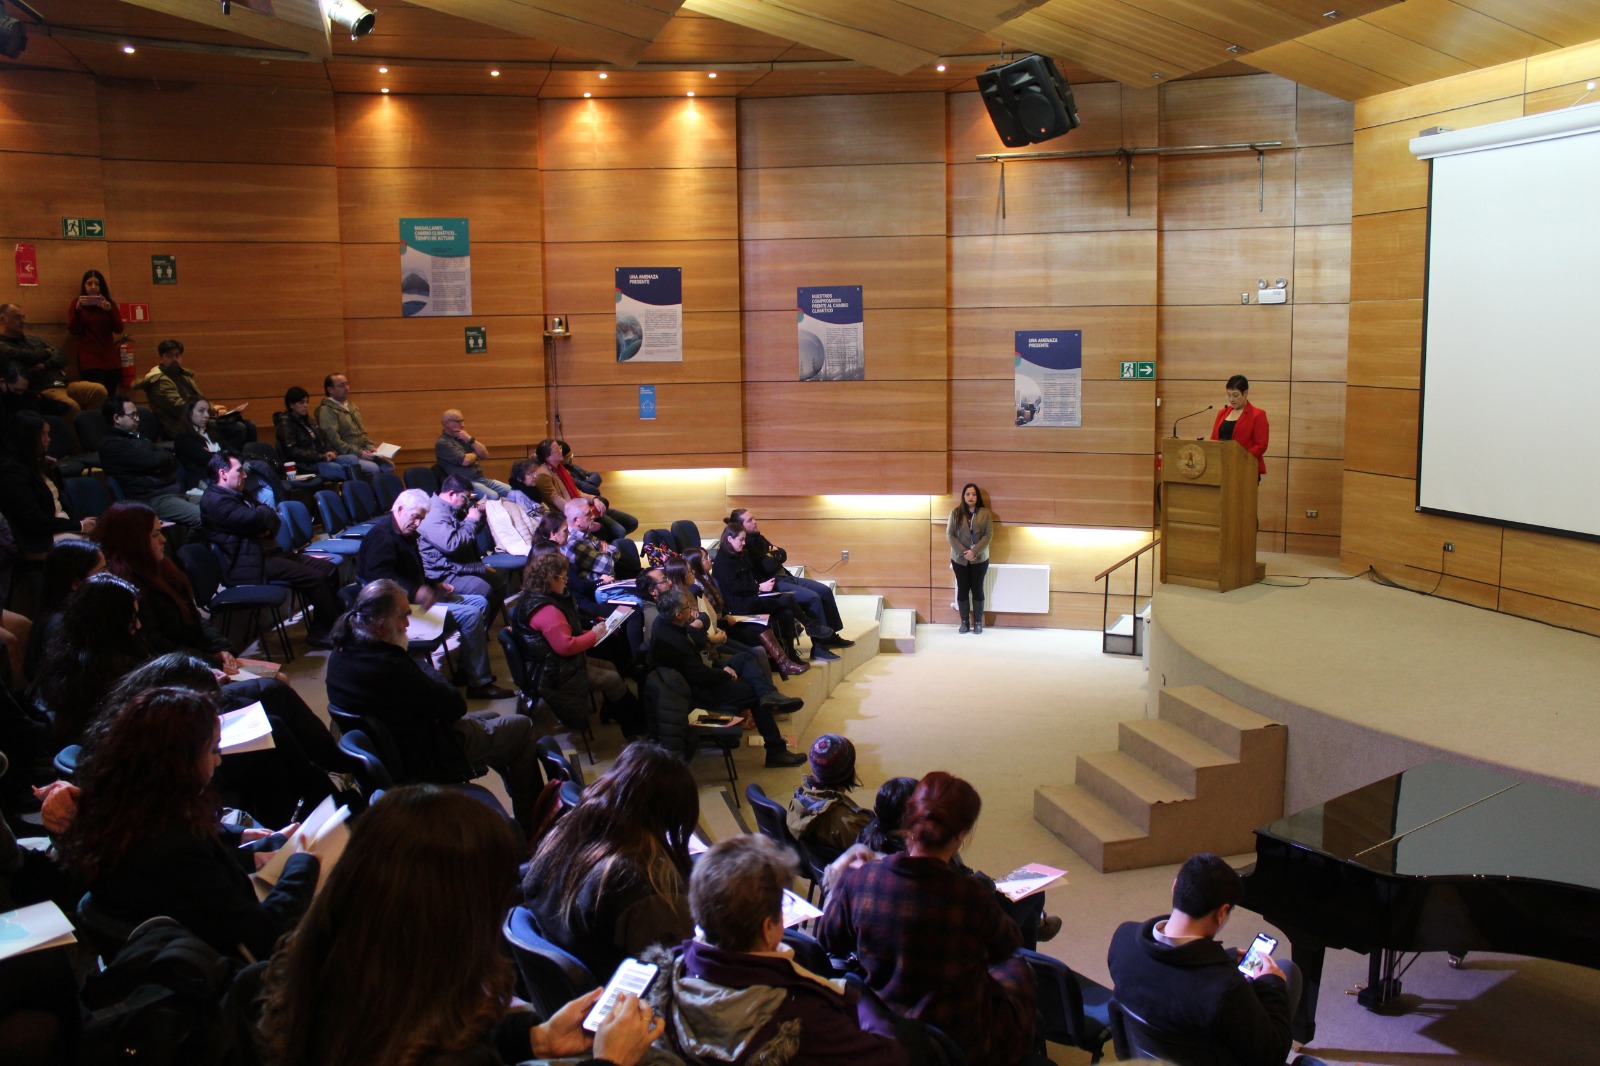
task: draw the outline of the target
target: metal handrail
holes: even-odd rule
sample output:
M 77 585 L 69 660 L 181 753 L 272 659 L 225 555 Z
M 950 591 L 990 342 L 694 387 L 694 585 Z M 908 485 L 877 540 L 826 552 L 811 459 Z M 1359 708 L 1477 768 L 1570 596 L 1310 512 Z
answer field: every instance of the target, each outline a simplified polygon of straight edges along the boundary
M 1149 543 L 1113 564 L 1094 578 L 1097 582 L 1104 579 L 1102 625 L 1102 650 L 1107 651 L 1110 585 L 1109 576 L 1129 562 L 1134 564 L 1132 600 L 1134 616 L 1138 614 L 1139 583 L 1139 559 L 1145 553 L 1151 551 L 1161 543 L 1160 538 L 1156 537 Z M 1138 631 L 1138 623 L 1135 619 L 1135 635 Z
M 1147 551 L 1160 544 L 1160 539 L 1158 536 L 1150 543 L 1131 553 L 1096 575 L 1092 580 L 1097 581 L 1104 579 L 1108 575 Z

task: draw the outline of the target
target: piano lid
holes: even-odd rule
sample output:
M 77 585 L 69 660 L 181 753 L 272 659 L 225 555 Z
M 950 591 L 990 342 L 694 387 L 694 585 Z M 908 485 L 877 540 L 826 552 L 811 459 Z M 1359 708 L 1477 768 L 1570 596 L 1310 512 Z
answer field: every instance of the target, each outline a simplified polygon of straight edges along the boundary
M 1474 767 L 1434 760 L 1276 821 L 1256 832 L 1387 874 L 1410 876 L 1506 876 L 1537 879 L 1600 889 L 1600 799 Z

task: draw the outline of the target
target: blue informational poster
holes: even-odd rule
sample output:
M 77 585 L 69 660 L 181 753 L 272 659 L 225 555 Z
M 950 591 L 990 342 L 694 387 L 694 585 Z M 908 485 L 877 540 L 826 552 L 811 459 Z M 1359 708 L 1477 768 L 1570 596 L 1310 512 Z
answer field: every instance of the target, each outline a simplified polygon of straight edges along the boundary
M 402 315 L 406 317 L 463 316 L 472 315 L 469 226 L 468 218 L 400 218 Z
M 643 420 L 656 420 L 656 385 L 641 385 L 638 390 L 639 418 Z
M 831 287 L 801 287 L 797 288 L 799 361 L 798 381 L 864 380 L 864 318 L 862 286 L 835 286 Z
M 683 361 L 682 318 L 682 267 L 620 267 L 615 269 L 616 303 L 616 357 L 618 362 L 679 362 Z
M 1015 331 L 1014 376 L 1015 425 L 1045 427 L 1081 427 L 1082 330 L 1059 331 Z

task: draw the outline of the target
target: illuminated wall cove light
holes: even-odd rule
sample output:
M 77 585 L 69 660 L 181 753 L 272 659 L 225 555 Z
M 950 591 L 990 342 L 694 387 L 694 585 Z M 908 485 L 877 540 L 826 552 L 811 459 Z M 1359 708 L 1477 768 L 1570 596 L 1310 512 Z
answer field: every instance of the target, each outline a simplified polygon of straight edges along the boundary
M 323 10 L 330 23 L 348 33 L 353 41 L 371 32 L 375 23 L 375 12 L 354 0 L 323 0 Z

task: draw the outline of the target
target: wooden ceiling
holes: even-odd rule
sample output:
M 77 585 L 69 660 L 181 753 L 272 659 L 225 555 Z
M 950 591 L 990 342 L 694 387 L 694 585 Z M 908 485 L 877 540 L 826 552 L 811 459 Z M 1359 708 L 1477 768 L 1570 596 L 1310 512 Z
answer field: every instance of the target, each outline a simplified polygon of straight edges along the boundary
M 374 0 L 377 28 L 358 41 L 326 27 L 313 0 L 233 0 L 229 15 L 218 0 L 12 0 L 7 11 L 29 25 L 28 51 L 5 66 L 45 68 L 168 82 L 257 83 L 353 92 L 472 93 L 545 97 L 698 95 L 739 97 L 962 89 L 1000 57 L 1035 51 L 1053 56 L 1070 82 L 1115 81 L 1142 88 L 1177 78 L 1264 70 L 1351 100 L 1600 38 L 1600 0 Z

